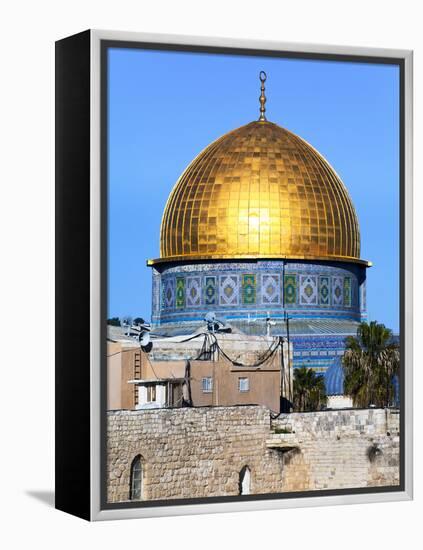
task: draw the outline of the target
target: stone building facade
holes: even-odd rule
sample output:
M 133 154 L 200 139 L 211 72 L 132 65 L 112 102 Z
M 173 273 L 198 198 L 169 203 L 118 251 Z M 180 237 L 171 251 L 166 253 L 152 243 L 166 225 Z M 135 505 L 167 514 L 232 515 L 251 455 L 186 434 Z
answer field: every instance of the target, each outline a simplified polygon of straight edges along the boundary
M 131 468 L 137 458 L 142 482 L 141 500 L 177 499 L 247 494 L 256 494 L 399 485 L 399 414 L 395 411 L 377 409 L 365 410 L 331 411 L 282 415 L 272 420 L 269 410 L 261 406 L 143 410 L 139 411 L 113 411 L 108 413 L 108 462 L 107 485 L 109 502 L 123 502 L 131 499 Z M 245 475 L 248 471 L 248 491 L 245 490 Z

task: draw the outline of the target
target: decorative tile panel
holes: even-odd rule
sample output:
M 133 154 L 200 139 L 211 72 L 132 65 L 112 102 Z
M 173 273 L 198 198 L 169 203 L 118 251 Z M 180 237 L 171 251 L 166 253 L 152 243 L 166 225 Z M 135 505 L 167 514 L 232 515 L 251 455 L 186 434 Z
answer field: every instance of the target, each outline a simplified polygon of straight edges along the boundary
M 206 276 L 204 280 L 204 301 L 205 305 L 216 305 L 217 301 L 216 290 L 216 276 Z
M 332 304 L 335 305 L 343 305 L 343 277 L 333 277 L 332 280 Z
M 343 296 L 344 300 L 344 306 L 349 307 L 351 307 L 352 289 L 351 282 L 351 278 L 349 277 L 345 277 L 344 280 Z
M 239 275 L 224 275 L 219 277 L 219 302 L 221 306 L 235 305 L 239 305 Z
M 353 278 L 352 281 L 352 305 L 355 309 L 357 307 L 359 303 L 358 288 L 358 282 L 356 278 Z
M 201 305 L 201 277 L 187 277 L 186 284 L 186 305 L 189 307 L 197 307 Z
M 323 306 L 329 306 L 330 304 L 330 278 L 327 276 L 320 276 L 319 279 L 319 304 Z
M 317 294 L 318 296 L 317 287 L 317 276 L 300 275 L 300 304 L 304 305 L 317 304 Z
M 254 305 L 256 302 L 256 274 L 242 274 L 242 301 L 244 305 Z
M 177 308 L 181 308 L 185 307 L 185 278 L 183 277 L 177 277 L 176 280 L 176 306 Z
M 261 298 L 262 304 L 276 305 L 280 304 L 281 293 L 280 290 L 280 274 L 262 274 L 261 279 Z
M 285 305 L 289 305 L 296 304 L 297 298 L 297 281 L 296 274 L 285 274 L 284 279 L 284 299 Z
M 175 307 L 175 280 L 173 277 L 164 280 L 162 289 L 163 291 L 162 297 L 163 301 L 163 304 L 166 309 L 171 309 Z

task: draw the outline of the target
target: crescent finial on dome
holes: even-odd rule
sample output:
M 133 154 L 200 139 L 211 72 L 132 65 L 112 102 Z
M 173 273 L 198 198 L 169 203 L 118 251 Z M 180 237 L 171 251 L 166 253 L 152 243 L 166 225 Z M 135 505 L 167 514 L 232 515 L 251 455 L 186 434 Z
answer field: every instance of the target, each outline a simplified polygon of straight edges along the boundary
M 259 78 L 261 82 L 261 94 L 259 99 L 260 101 L 260 114 L 259 121 L 267 121 L 265 114 L 266 109 L 265 106 L 266 101 L 265 90 L 265 82 L 267 78 L 267 76 L 265 72 L 264 71 L 260 71 L 259 76 Z

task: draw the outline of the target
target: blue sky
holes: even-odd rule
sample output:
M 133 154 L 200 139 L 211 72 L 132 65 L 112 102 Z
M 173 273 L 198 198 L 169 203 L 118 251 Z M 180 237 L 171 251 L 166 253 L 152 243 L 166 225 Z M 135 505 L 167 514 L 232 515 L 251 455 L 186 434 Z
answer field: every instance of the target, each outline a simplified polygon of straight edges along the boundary
M 167 197 L 182 171 L 198 153 L 212 141 L 224 133 L 258 118 L 259 71 L 266 71 L 267 118 L 299 135 L 314 146 L 333 166 L 348 188 L 359 218 L 361 233 L 361 257 L 372 261 L 374 266 L 368 270 L 368 316 L 398 331 L 399 324 L 399 71 L 397 66 L 327 61 L 319 61 L 121 49 L 109 49 L 109 132 L 109 248 L 109 316 L 140 315 L 149 320 L 151 312 L 151 269 L 146 266 L 146 259 L 159 257 L 160 222 Z

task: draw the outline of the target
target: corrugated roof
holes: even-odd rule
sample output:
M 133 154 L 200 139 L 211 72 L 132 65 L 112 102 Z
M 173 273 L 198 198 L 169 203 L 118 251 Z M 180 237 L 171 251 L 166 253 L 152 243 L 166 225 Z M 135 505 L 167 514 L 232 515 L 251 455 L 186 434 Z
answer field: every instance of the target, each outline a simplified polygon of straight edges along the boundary
M 290 319 L 289 326 L 290 334 L 294 336 L 321 335 L 356 335 L 358 325 L 358 321 L 339 319 L 326 319 L 322 318 L 298 319 Z M 187 323 L 165 323 L 160 326 L 153 329 L 152 335 L 158 335 L 166 337 L 180 335 L 189 335 L 199 331 L 200 323 Z M 251 320 L 249 323 L 247 319 L 228 319 L 226 325 L 232 327 L 234 332 L 239 332 L 249 335 L 263 335 L 266 331 L 265 320 Z M 275 323 L 270 330 L 271 336 L 286 336 L 286 324 L 283 320 L 277 319 L 272 319 Z

